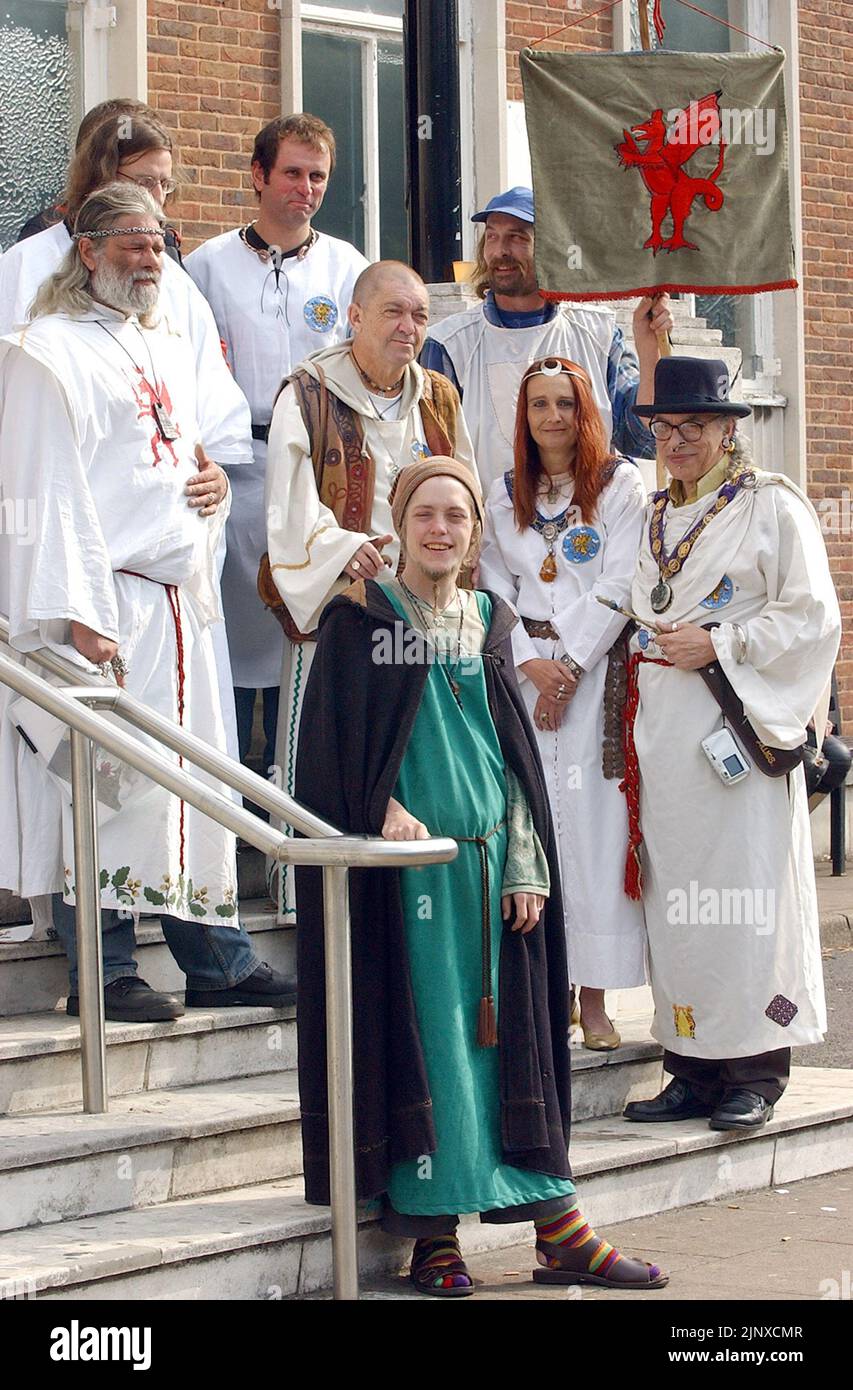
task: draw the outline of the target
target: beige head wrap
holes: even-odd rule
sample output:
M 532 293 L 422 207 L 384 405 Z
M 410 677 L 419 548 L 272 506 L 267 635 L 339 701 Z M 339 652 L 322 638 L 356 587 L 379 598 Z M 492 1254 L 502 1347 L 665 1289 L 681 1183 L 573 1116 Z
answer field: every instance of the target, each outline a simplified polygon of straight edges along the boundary
M 408 465 L 401 470 L 396 479 L 389 498 L 391 506 L 393 522 L 398 536 L 402 537 L 402 527 L 406 509 L 413 494 L 424 481 L 437 476 L 448 476 L 462 483 L 468 490 L 474 503 L 475 515 L 482 529 L 484 525 L 484 509 L 479 483 L 469 467 L 449 456 L 432 456 L 418 463 Z

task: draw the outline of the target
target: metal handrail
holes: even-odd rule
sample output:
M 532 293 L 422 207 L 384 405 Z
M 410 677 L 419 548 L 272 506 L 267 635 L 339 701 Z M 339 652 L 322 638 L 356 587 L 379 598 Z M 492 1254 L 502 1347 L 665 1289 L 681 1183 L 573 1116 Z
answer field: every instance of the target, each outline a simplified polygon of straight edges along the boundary
M 451 861 L 459 852 L 455 841 L 444 838 L 394 843 L 375 837 L 346 835 L 306 809 L 281 790 L 148 707 L 124 690 L 81 672 L 79 667 L 54 653 L 41 649 L 23 655 L 54 675 L 75 682 L 66 688 L 51 685 L 17 659 L 0 653 L 0 681 L 65 723 L 70 729 L 81 1043 L 84 1111 L 102 1114 L 108 1106 L 101 948 L 99 868 L 93 750 L 98 745 L 280 862 L 323 866 L 328 1078 L 334 1295 L 338 1299 L 358 1299 L 357 1230 L 353 1100 L 352 993 L 348 895 L 348 867 L 409 867 Z M 307 836 L 293 840 L 170 761 L 99 713 L 99 707 L 129 722 Z M 9 643 L 9 622 L 0 615 L 0 642 Z

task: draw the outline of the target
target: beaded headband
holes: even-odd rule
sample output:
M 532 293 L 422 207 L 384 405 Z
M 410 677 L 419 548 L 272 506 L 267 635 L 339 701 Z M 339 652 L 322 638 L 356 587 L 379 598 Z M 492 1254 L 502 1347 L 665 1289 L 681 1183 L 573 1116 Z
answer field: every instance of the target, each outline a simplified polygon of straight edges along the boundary
M 131 227 L 127 228 L 115 228 L 87 231 L 76 231 L 72 233 L 72 240 L 78 240 L 82 238 L 95 239 L 112 236 L 124 235 L 143 234 L 154 236 L 163 236 L 163 228 L 139 227 Z

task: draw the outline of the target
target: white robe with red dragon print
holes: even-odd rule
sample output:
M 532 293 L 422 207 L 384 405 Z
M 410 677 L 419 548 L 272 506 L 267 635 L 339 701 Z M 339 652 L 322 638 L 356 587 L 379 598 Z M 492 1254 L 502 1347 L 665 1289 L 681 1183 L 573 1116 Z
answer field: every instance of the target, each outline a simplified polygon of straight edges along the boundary
M 225 735 L 210 625 L 220 618 L 214 556 L 225 517 L 204 518 L 188 507 L 184 489 L 197 467 L 193 449 L 198 441 L 196 368 L 186 342 L 163 326 L 143 330 L 136 320 L 98 305 L 80 318 L 52 314 L 0 342 L 0 481 L 5 498 L 21 499 L 33 509 L 32 535 L 7 542 L 11 643 L 22 654 L 44 645 L 91 670 L 71 645 L 69 623 L 74 619 L 115 641 L 128 664 L 127 689 L 142 700 L 224 751 Z M 203 924 L 236 924 L 235 837 L 106 754 L 98 753 L 99 839 L 103 907 L 162 911 Z M 63 890 L 74 901 L 74 863 L 68 798 L 44 761 L 51 742 L 43 719 L 0 685 L 0 781 L 5 809 L 0 834 L 0 884 L 28 897 Z M 152 409 L 153 385 L 180 432 L 172 442 L 161 437 Z M 33 752 L 14 727 L 29 722 L 45 740 L 39 753 Z M 54 771 L 68 761 L 62 743 L 51 756 Z

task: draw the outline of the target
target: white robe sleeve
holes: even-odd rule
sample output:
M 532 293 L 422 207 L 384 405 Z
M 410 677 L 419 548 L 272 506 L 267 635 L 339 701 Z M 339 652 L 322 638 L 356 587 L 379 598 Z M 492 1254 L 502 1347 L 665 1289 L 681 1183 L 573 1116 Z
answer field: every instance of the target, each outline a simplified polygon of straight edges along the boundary
M 804 741 L 806 725 L 814 713 L 830 679 L 840 640 L 840 613 L 819 523 L 807 503 L 787 487 L 769 484 L 761 487 L 754 514 L 758 551 L 755 561 L 767 584 L 767 603 L 761 613 L 740 625 L 747 639 L 746 659 L 738 665 L 739 644 L 732 624 L 723 622 L 710 635 L 721 666 L 744 705 L 745 713 L 760 739 L 773 748 L 795 748 Z
M 119 640 L 118 611 L 110 556 L 89 484 L 76 420 L 57 376 L 23 350 L 9 347 L 0 364 L 2 411 L 0 415 L 0 476 L 4 498 L 11 498 L 36 520 L 27 544 L 10 543 L 5 550 L 9 563 L 10 641 L 24 652 L 45 644 L 64 646 L 69 641 L 67 623 L 74 619 L 115 642 Z M 36 414 L 40 424 L 37 432 L 31 426 Z
M 482 482 L 478 470 L 472 441 L 461 405 L 457 413 L 456 429 L 455 459 L 469 467 L 482 487 Z
M 270 429 L 267 460 L 266 497 L 268 552 L 273 579 L 300 631 L 307 632 L 316 627 L 321 611 L 333 596 L 351 583 L 350 577 L 340 578 L 342 570 L 370 536 L 341 528 L 332 511 L 321 503 L 316 486 L 308 436 L 293 386 L 288 386 L 277 400 Z
M 596 600 L 598 595 L 615 600 L 622 608 L 627 605 L 639 551 L 645 506 L 645 491 L 639 471 L 634 465 L 621 465 L 599 499 L 599 511 L 604 532 L 604 562 L 600 573 L 589 589 L 555 614 L 554 623 L 568 654 L 586 670 L 591 670 L 613 645 L 627 621 L 619 614 L 611 612 Z
M 197 411 L 202 443 L 209 457 L 221 466 L 253 462 L 250 408 L 226 361 L 212 310 L 203 295 L 189 275 L 170 261 L 171 272 L 164 265 L 164 274 L 179 274 L 185 283 L 181 287 L 185 300 L 188 326 L 197 366 Z
M 486 525 L 480 559 L 480 585 L 502 597 L 517 613 L 519 588 L 517 574 L 513 572 L 498 536 L 499 530 L 496 520 L 505 506 L 503 500 L 506 495 L 504 480 L 502 476 L 491 485 L 486 508 Z M 511 636 L 513 655 L 519 681 L 526 679 L 525 673 L 518 669 L 525 661 L 537 658 L 538 652 L 520 620 L 513 630 Z

